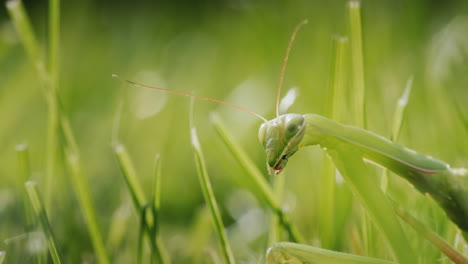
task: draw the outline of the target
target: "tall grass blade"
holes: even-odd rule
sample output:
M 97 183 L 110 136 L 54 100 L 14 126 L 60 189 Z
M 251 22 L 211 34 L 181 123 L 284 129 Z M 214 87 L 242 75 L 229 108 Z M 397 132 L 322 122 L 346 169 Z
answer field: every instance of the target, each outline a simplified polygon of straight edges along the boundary
M 155 254 L 159 261 L 159 263 L 170 263 L 169 256 L 166 250 L 163 245 L 161 235 L 159 231 L 160 230 L 159 223 L 160 202 L 161 198 L 161 180 L 162 176 L 161 169 L 161 158 L 159 154 L 155 156 L 154 173 L 154 183 L 153 188 L 152 201 L 151 206 L 149 212 L 152 216 L 153 221 L 152 228 L 151 236 L 155 238 Z
M 117 144 L 114 149 L 116 155 L 122 172 L 128 188 L 129 188 L 133 203 L 137 211 L 141 210 L 146 203 L 146 199 L 144 193 L 137 176 L 136 171 L 131 160 L 129 155 L 125 148 L 122 144 Z
M 36 37 L 33 31 L 29 18 L 26 12 L 23 4 L 21 0 L 7 0 L 6 3 L 7 10 L 15 28 L 27 53 L 29 58 L 32 62 L 39 74 L 39 76 L 43 81 L 47 79 L 47 77 L 44 60 L 41 54 L 38 42 Z
M 214 194 L 209 177 L 208 176 L 204 159 L 203 155 L 196 131 L 195 127 L 191 127 L 191 141 L 200 184 L 205 201 L 209 206 L 213 222 L 214 222 L 215 228 L 222 250 L 225 261 L 230 264 L 235 262 L 233 254 L 231 250 L 223 224 L 217 203 Z
M 49 14 L 48 19 L 49 29 L 48 33 L 49 37 L 48 58 L 48 88 L 47 97 L 48 115 L 47 138 L 48 145 L 47 148 L 47 157 L 46 192 L 46 205 L 49 206 L 51 202 L 51 196 L 54 190 L 54 184 L 57 170 L 59 131 L 60 122 L 59 117 L 60 116 L 58 94 L 57 94 L 59 82 L 59 50 L 60 28 L 60 0 L 49 0 Z
M 353 0 L 348 3 L 349 11 L 349 30 L 350 36 L 351 58 L 351 65 L 353 94 L 354 96 L 353 100 L 354 108 L 355 125 L 359 127 L 365 128 L 366 124 L 365 107 L 365 86 L 364 67 L 364 63 L 362 41 L 361 11 L 360 1 L 356 0 Z
M 24 187 L 24 183 L 30 179 L 31 173 L 29 157 L 28 145 L 24 143 L 16 146 L 16 150 L 17 154 L 19 175 L 18 180 L 18 187 L 22 186 L 18 190 L 21 195 L 21 199 L 23 203 L 23 207 L 26 224 L 26 230 L 29 230 L 31 226 L 32 228 L 34 221 L 32 209 L 29 202 L 28 204 L 28 196 Z
M 45 196 L 45 200 L 46 208 L 50 207 L 53 184 L 57 167 L 59 131 L 58 132 L 59 120 L 59 114 L 56 89 L 58 85 L 58 68 L 57 64 L 58 56 L 59 26 L 59 11 L 58 0 L 50 0 L 50 6 L 49 23 L 51 31 L 49 33 L 51 44 L 49 51 L 50 59 L 54 59 L 54 62 L 49 61 L 50 67 L 46 69 L 44 61 L 39 51 L 39 46 L 31 25 L 30 21 L 22 3 L 20 0 L 9 0 L 7 3 L 7 8 L 14 24 L 29 56 L 35 67 L 42 82 L 44 94 L 47 102 L 48 110 L 47 139 L 46 179 L 45 184 L 46 189 Z
M 397 142 L 405 116 L 406 111 L 405 110 L 408 103 L 411 92 L 413 80 L 413 77 L 410 77 L 406 83 L 406 87 L 401 97 L 398 99 L 393 118 L 392 132 L 390 138 L 393 142 Z M 383 175 L 381 185 L 382 191 L 386 192 L 388 187 L 388 183 L 389 171 L 384 168 Z
M 156 235 L 157 229 L 156 222 L 157 216 L 157 212 L 154 207 L 154 203 L 160 199 L 155 197 L 152 203 L 148 204 L 144 194 L 143 189 L 138 179 L 136 171 L 129 155 L 125 148 L 122 144 L 117 144 L 114 149 L 116 155 L 127 186 L 130 192 L 135 209 L 141 218 L 140 219 L 144 234 L 148 235 L 152 256 L 158 263 L 163 263 L 168 260 L 163 258 L 160 242 L 158 245 L 158 239 Z
M 0 251 L 0 264 L 2 264 L 4 260 L 6 255 L 5 251 Z
M 395 262 L 379 259 L 333 251 L 305 245 L 286 242 L 282 242 L 276 244 L 267 251 L 267 264 L 286 263 L 309 263 L 332 264 L 390 264 Z
M 103 238 L 98 225 L 94 207 L 86 178 L 81 165 L 79 155 L 70 148 L 65 153 L 67 160 L 68 166 L 70 170 L 72 185 L 77 196 L 82 213 L 83 212 L 86 223 L 96 255 L 100 263 L 110 263 L 107 251 L 104 245 Z
M 49 250 L 54 264 L 60 264 L 61 262 L 60 253 L 56 245 L 55 237 L 48 219 L 46 211 L 44 205 L 42 201 L 37 187 L 37 183 L 30 181 L 25 183 L 26 190 L 29 196 L 30 201 L 35 212 L 36 216 L 41 224 L 43 230 L 47 240 Z
M 264 199 L 273 211 L 278 217 L 280 222 L 289 235 L 291 240 L 298 243 L 305 243 L 305 241 L 284 213 L 273 192 L 262 174 L 245 152 L 234 139 L 225 127 L 220 118 L 217 114 L 213 113 L 210 117 L 213 124 L 218 134 L 228 149 L 244 170 L 248 180 L 254 183 L 256 190 L 252 192 L 255 193 L 260 194 L 261 198 Z
M 337 249 L 337 242 L 336 238 L 341 236 L 337 231 L 342 229 L 336 225 L 341 222 L 335 213 L 336 205 L 336 169 L 331 159 L 324 153 L 323 162 L 323 171 L 321 183 L 320 216 L 320 232 L 321 246 L 327 249 Z M 346 107 L 345 102 L 345 52 L 348 42 L 347 38 L 336 36 L 332 40 L 333 57 L 330 72 L 328 92 L 328 102 L 326 116 L 338 121 L 342 119 L 341 115 L 344 107 Z M 351 203 L 351 199 L 347 199 L 348 202 Z
M 452 261 L 457 264 L 468 264 L 468 259 L 458 252 L 445 241 L 438 235 L 429 229 L 417 219 L 414 217 L 403 208 L 400 206 L 396 206 L 395 210 L 398 216 L 400 216 L 403 220 L 414 228 L 417 232 L 423 236 L 436 247 Z

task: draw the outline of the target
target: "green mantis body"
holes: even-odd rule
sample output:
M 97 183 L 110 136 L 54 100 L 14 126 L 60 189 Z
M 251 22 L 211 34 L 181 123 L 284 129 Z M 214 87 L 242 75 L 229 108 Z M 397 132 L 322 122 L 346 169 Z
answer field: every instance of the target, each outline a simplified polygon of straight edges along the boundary
M 284 167 L 288 159 L 292 155 L 301 147 L 313 145 L 317 145 L 326 150 L 335 162 L 341 160 L 336 152 L 352 151 L 362 159 L 376 163 L 392 171 L 408 180 L 419 191 L 430 196 L 437 202 L 447 215 L 464 233 L 468 233 L 468 169 L 452 169 L 448 164 L 430 157 L 419 154 L 414 151 L 398 145 L 383 137 L 369 131 L 355 127 L 345 125 L 315 114 L 285 114 L 262 125 L 259 131 L 259 138 L 266 150 L 267 160 L 269 168 L 279 173 Z

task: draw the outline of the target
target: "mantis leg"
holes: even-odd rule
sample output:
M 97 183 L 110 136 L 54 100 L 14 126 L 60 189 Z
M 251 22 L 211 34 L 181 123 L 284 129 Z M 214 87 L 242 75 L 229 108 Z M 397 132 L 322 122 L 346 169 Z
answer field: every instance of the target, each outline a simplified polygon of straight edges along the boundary
M 282 243 L 277 243 L 270 248 L 267 253 L 267 264 L 299 264 L 303 263 L 318 264 L 388 264 L 394 263 L 389 261 L 385 260 L 361 256 L 328 250 L 311 246 L 287 242 L 280 242 Z

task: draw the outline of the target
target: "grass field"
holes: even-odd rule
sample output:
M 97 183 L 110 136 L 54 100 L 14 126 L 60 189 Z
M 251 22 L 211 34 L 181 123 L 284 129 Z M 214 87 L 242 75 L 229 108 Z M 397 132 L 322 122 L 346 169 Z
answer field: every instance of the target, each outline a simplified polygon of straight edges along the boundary
M 58 258 L 64 263 L 145 263 L 161 261 L 175 263 L 222 263 L 227 253 L 220 243 L 209 206 L 205 201 L 197 174 L 200 164 L 195 163 L 189 116 L 196 130 L 203 155 L 195 154 L 206 163 L 206 168 L 233 257 L 237 263 L 263 263 L 275 229 L 274 217 L 269 203 L 215 128 L 212 113 L 216 113 L 245 159 L 257 167 L 266 182 L 277 182 L 274 192 L 288 218 L 306 244 L 342 252 L 391 260 L 395 259 L 383 237 L 341 177 L 327 177 L 323 152 L 317 147 L 304 148 L 291 158 L 284 173 L 271 180 L 267 172 L 264 150 L 257 137 L 260 122 L 257 118 L 233 108 L 196 99 L 192 109 L 189 98 L 132 86 L 113 78 L 114 74 L 145 84 L 207 96 L 249 108 L 269 119 L 274 117 L 276 89 L 286 48 L 294 27 L 305 18 L 310 22 L 297 34 L 284 76 L 283 95 L 292 87 L 297 87 L 298 96 L 289 113 L 329 115 L 331 82 L 341 77 L 343 90 L 337 108 L 340 123 L 353 124 L 363 116 L 356 107 L 356 74 L 351 42 L 354 35 L 347 1 L 259 1 L 251 0 L 148 2 L 117 1 L 111 4 L 104 1 L 28 1 L 24 3 L 27 17 L 22 17 L 16 0 L 9 0 L 0 13 L 0 253 L 0 264 L 4 253 L 4 263 L 51 263 Z M 380 1 L 362 1 L 361 20 L 363 73 L 365 91 L 364 127 L 386 137 L 393 137 L 395 107 L 410 79 L 412 86 L 397 142 L 404 146 L 445 161 L 455 167 L 468 167 L 468 3 L 461 1 Z M 389 173 L 387 194 L 402 207 L 464 255 L 468 255 L 468 244 L 438 206 L 398 176 Z M 406 223 L 400 222 L 419 263 L 450 263 L 447 257 Z M 338 78 L 332 69 L 335 62 L 333 39 L 344 38 L 343 71 Z M 37 217 L 29 198 L 36 189 L 45 209 Z M 370 166 L 372 172 L 368 177 L 381 182 L 384 173 L 381 168 Z M 51 230 L 58 253 L 54 259 L 50 254 Z M 276 240 L 291 240 L 282 230 Z M 30 20 L 34 37 L 27 30 L 25 18 Z M 155 168 L 155 157 L 160 154 L 160 167 Z

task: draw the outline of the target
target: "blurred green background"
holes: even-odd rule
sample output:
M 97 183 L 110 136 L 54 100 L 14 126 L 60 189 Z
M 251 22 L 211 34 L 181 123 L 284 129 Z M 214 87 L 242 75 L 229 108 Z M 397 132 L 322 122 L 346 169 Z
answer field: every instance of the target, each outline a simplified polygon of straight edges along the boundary
M 109 231 L 120 218 L 122 237 L 116 245 L 106 241 L 114 263 L 130 263 L 135 261 L 138 232 L 138 219 L 112 148 L 117 140 L 126 146 L 135 164 L 139 178 L 149 196 L 153 179 L 153 161 L 157 152 L 162 156 L 161 235 L 174 263 L 206 262 L 206 258 L 218 250 L 197 178 L 189 136 L 189 98 L 133 87 L 110 77 L 114 73 L 140 83 L 198 94 L 230 102 L 251 109 L 268 118 L 274 117 L 275 92 L 286 47 L 294 26 L 306 17 L 309 21 L 296 38 L 286 71 L 283 92 L 292 87 L 298 87 L 299 97 L 289 112 L 323 114 L 327 106 L 328 80 L 332 58 L 332 37 L 348 35 L 347 1 L 260 1 L 254 0 L 188 1 L 61 1 L 60 67 L 58 92 L 77 139 L 85 172 L 96 208 L 100 228 L 105 238 L 119 235 Z M 396 103 L 410 77 L 414 78 L 413 88 L 399 142 L 408 147 L 444 160 L 456 167 L 468 166 L 468 125 L 462 121 L 468 117 L 468 1 L 362 1 L 362 16 L 368 129 L 388 137 L 391 131 L 392 117 Z M 28 237 L 23 214 L 15 146 L 24 142 L 29 146 L 32 177 L 44 190 L 47 110 L 40 80 L 17 35 L 4 7 L 0 12 L 0 249 L 7 252 L 6 263 L 30 263 L 45 247 L 42 235 Z M 199 99 L 194 106 L 194 118 L 215 192 L 236 257 L 244 263 L 261 262 L 266 248 L 268 210 L 239 174 L 244 173 L 215 133 L 209 117 L 211 112 L 218 112 L 232 133 L 267 177 L 264 152 L 256 137 L 260 121 L 246 113 Z M 319 245 L 321 150 L 315 147 L 302 150 L 291 159 L 285 172 L 286 180 L 285 206 L 300 231 L 310 244 Z M 49 217 L 66 263 L 97 263 L 84 221 L 69 179 L 67 169 L 61 165 L 55 178 Z M 403 181 L 392 174 L 396 195 L 403 206 L 423 219 L 427 225 L 449 240 L 453 239 L 453 228 L 439 209 Z M 356 201 L 349 214 L 344 216 L 345 225 L 335 249 L 360 254 L 359 241 L 352 241 L 353 232 L 359 232 L 360 207 Z M 47 42 L 47 1 L 24 1 L 44 53 Z M 415 238 L 413 242 L 420 251 L 422 263 L 439 262 L 441 254 L 424 240 Z M 347 110 L 345 117 L 350 118 L 353 114 Z M 411 229 L 408 236 L 417 236 Z M 376 257 L 388 257 L 377 252 Z

